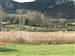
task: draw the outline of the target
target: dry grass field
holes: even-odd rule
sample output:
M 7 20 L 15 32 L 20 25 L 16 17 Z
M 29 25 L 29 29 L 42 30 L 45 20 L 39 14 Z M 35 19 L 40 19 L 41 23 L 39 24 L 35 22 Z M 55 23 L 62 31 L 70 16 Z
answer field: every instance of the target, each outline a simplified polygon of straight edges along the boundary
M 14 32 L 16 31 L 11 31 L 9 32 L 0 32 L 0 44 L 8 43 L 12 43 L 25 44 L 71 44 L 75 43 L 75 32 L 28 32 L 20 31 Z

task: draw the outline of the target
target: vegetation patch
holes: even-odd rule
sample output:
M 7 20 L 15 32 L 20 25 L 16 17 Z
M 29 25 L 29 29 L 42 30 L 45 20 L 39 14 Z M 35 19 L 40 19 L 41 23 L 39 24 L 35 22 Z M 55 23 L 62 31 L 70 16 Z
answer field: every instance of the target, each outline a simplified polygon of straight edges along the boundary
M 16 31 L 18 32 L 12 31 L 8 31 L 10 32 L 0 32 L 0 37 L 1 35 L 0 39 L 0 43 L 12 43 L 25 44 L 74 44 L 75 42 L 75 32 L 30 32 L 26 31 L 28 32 L 22 31 Z
M 0 46 L 0 50 L 5 50 L 4 51 L 0 51 L 0 55 L 3 56 L 75 56 L 75 44 L 71 44 L 59 45 L 25 45 L 21 44 L 23 45 L 13 44 L 9 44 L 7 45 L 8 44 Z M 2 48 L 3 49 L 1 49 L 1 48 Z

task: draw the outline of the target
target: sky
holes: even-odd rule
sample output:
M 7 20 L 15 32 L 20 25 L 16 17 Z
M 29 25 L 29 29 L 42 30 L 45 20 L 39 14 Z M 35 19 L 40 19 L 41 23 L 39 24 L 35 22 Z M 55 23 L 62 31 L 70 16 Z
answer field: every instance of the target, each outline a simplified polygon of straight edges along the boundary
M 36 0 L 15 0 L 13 1 L 22 2 L 31 2 Z M 75 1 L 75 0 L 74 0 L 74 1 Z
M 32 2 L 36 0 L 15 0 L 13 1 L 22 2 Z

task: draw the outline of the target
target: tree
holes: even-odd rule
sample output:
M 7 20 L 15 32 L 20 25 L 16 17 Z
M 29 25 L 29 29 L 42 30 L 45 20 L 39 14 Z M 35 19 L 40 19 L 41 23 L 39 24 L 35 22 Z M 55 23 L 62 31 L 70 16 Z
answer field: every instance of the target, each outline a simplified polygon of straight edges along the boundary
M 2 24 L 2 0 L 0 2 L 0 30 L 1 32 Z
M 23 29 L 25 25 L 26 23 L 27 25 L 27 20 L 25 16 L 25 12 L 26 13 L 24 9 L 17 9 L 16 13 L 17 13 L 18 16 L 19 14 L 19 20 L 20 30 L 24 30 Z

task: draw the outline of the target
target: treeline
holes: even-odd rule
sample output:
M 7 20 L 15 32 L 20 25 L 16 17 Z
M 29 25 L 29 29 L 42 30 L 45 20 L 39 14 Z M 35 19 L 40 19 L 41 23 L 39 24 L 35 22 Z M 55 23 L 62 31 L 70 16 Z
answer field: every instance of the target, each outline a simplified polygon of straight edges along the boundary
M 18 9 L 17 8 L 16 13 L 8 14 L 4 12 L 3 11 L 0 17 L 0 21 L 2 21 L 2 23 L 1 23 L 3 26 L 8 25 L 13 25 L 14 27 L 14 24 L 17 24 L 15 27 L 19 25 L 20 25 L 20 28 L 25 30 L 25 24 L 27 26 L 40 27 L 46 30 L 41 30 L 43 31 L 53 31 L 66 30 L 75 30 L 75 26 L 74 22 L 75 24 L 75 19 L 68 19 L 59 17 L 55 16 L 57 17 L 52 17 L 47 15 L 43 13 L 38 11 L 30 10 L 26 9 L 28 10 L 22 9 Z M 37 31 L 39 30 L 35 29 L 33 30 L 37 30 Z M 10 26 L 9 28 L 11 28 Z M 5 28 L 5 27 L 4 26 L 4 28 Z M 31 29 L 31 28 L 30 27 L 30 29 Z
M 64 3 L 58 4 L 56 3 L 57 1 L 53 0 L 52 1 L 47 0 L 46 2 L 44 2 L 45 0 L 44 1 L 43 0 L 40 0 L 42 2 L 36 1 L 36 2 L 28 2 L 28 3 L 17 3 L 17 2 L 13 2 L 14 5 L 13 6 L 14 7 L 14 10 L 19 9 L 20 8 L 21 9 L 22 8 L 22 9 L 37 10 L 37 11 L 40 11 L 50 16 L 53 16 L 54 17 L 54 16 L 58 16 L 58 17 L 65 17 L 65 18 L 69 18 L 70 19 L 70 18 L 75 18 L 75 2 L 73 0 L 72 1 L 64 2 Z M 66 0 L 65 1 L 66 1 Z M 49 1 L 49 2 L 48 1 Z
M 19 9 L 15 11 L 17 12 L 15 13 L 9 14 L 2 12 L 2 14 L 0 18 L 2 18 L 1 21 L 5 22 L 9 22 L 11 24 L 22 24 L 26 25 L 39 26 L 39 27 L 43 26 L 47 24 L 48 26 L 49 17 L 43 13 L 38 11 L 36 11 L 32 10 L 34 11 L 30 10 Z
M 72 2 L 64 3 L 63 3 L 59 5 L 57 5 L 53 2 L 52 4 L 48 2 L 35 2 L 23 3 L 13 2 L 13 6 L 11 6 L 11 8 L 6 10 L 2 10 L 6 8 L 4 7 L 0 7 L 0 30 L 2 25 L 4 26 L 7 25 L 15 24 L 20 25 L 20 28 L 24 28 L 22 27 L 26 25 L 28 26 L 32 26 L 44 28 L 49 31 L 54 30 L 75 30 L 75 6 L 74 2 L 70 1 Z M 11 28 L 13 28 L 12 26 Z
M 16 13 L 16 10 L 19 9 L 25 9 L 32 10 L 41 11 L 43 13 L 47 14 L 47 15 L 55 17 L 56 16 L 60 17 L 69 18 L 70 19 L 71 18 L 75 18 L 75 2 L 73 0 L 69 1 L 70 0 L 64 0 L 64 3 L 63 1 L 62 3 L 63 0 L 60 1 L 60 4 L 59 1 L 59 0 L 58 1 L 54 0 L 45 0 L 47 1 L 43 0 L 37 0 L 34 2 L 20 3 L 13 1 L 11 3 L 7 3 L 8 4 L 10 5 L 6 5 L 6 3 L 5 3 L 4 2 L 2 7 L 5 12 L 10 13 Z M 1 1 L 2 0 L 0 0 L 0 1 Z M 3 1 L 4 1 L 5 0 L 3 0 Z

